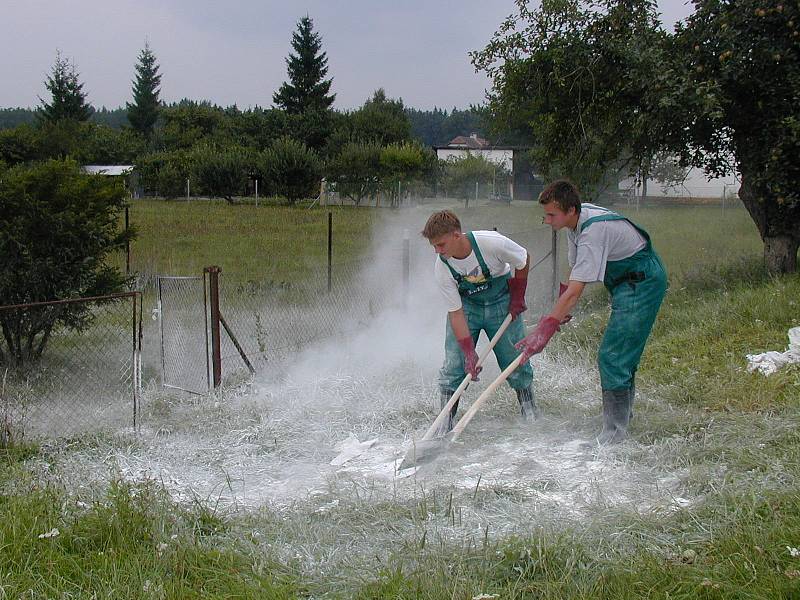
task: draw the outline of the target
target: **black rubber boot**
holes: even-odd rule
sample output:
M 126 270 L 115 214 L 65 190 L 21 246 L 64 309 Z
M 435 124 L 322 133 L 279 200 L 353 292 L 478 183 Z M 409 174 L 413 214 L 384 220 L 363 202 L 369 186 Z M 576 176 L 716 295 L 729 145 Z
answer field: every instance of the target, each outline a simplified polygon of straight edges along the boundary
M 452 430 L 454 425 L 460 398 L 453 405 L 447 418 L 444 422 L 439 431 L 439 435 L 444 435 L 448 433 Z M 455 392 L 455 390 L 442 389 L 440 393 L 440 410 L 444 408 L 452 396 Z
M 531 387 L 515 390 L 520 406 L 522 418 L 527 421 L 533 421 L 538 415 L 537 409 L 534 401 Z
M 627 431 L 632 409 L 631 408 L 632 395 L 630 389 L 623 389 L 619 390 L 603 390 L 603 418 L 604 422 L 603 429 L 598 437 L 599 444 L 612 444 L 620 442 L 627 438 L 628 434 Z
M 633 409 L 635 397 L 635 384 L 632 385 L 629 391 L 630 398 L 629 403 L 630 408 L 629 413 L 629 421 L 633 419 L 634 413 Z

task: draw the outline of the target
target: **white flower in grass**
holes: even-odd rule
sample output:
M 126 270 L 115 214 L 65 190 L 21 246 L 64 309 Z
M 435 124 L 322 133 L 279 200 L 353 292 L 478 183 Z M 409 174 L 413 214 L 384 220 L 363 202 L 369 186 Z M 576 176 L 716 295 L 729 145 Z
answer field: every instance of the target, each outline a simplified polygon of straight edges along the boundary
M 490 600 L 495 598 L 499 598 L 499 594 L 486 594 L 482 593 L 476 596 L 473 596 L 472 600 Z
M 786 547 L 791 557 L 796 558 L 800 557 L 800 549 L 794 547 L 788 546 Z
M 60 531 L 56 528 L 53 528 L 48 532 L 37 535 L 39 539 L 43 539 L 52 538 L 56 537 L 60 535 Z

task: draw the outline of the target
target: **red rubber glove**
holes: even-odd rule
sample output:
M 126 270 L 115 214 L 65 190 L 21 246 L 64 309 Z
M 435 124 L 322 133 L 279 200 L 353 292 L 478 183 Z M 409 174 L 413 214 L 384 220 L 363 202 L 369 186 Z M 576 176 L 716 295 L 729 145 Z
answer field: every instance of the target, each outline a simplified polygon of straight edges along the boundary
M 516 319 L 518 315 L 528 309 L 525 303 L 525 293 L 527 286 L 527 277 L 513 277 L 507 280 L 510 293 L 510 300 L 508 312 L 512 315 L 512 320 Z
M 539 353 L 543 350 L 554 334 L 560 327 L 559 321 L 553 317 L 547 316 L 541 318 L 535 330 L 514 346 L 523 354 L 523 361 L 527 360 L 533 355 Z
M 568 284 L 560 282 L 559 285 L 559 297 L 561 297 L 568 288 Z M 569 322 L 572 318 L 572 314 L 568 314 L 561 320 L 560 324 L 563 325 Z
M 472 375 L 472 381 L 478 381 L 478 375 L 482 369 L 482 367 L 478 366 L 478 358 L 473 339 L 469 336 L 457 340 L 460 347 L 465 358 L 465 371 Z

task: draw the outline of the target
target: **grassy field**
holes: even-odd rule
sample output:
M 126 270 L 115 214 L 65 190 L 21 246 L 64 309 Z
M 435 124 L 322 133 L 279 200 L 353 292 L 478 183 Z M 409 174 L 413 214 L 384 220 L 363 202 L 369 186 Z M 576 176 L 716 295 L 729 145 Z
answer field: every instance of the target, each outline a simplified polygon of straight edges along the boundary
M 478 536 L 468 541 L 420 538 L 412 544 L 400 543 L 387 561 L 376 556 L 372 568 L 317 578 L 278 554 L 261 537 L 279 536 L 285 517 L 265 511 L 224 511 L 204 500 L 178 504 L 167 497 L 157 482 L 112 484 L 103 497 L 86 503 L 28 468 L 32 458 L 70 448 L 9 448 L 0 453 L 0 598 L 346 598 L 377 599 L 670 598 L 800 598 L 800 366 L 790 366 L 769 377 L 746 372 L 744 354 L 787 348 L 786 329 L 800 325 L 800 276 L 768 277 L 760 267 L 761 246 L 753 224 L 743 209 L 697 208 L 644 208 L 629 215 L 649 231 L 670 272 L 670 289 L 638 374 L 638 386 L 657 400 L 638 406 L 632 432 L 636 442 L 619 449 L 619 459 L 657 468 L 666 466 L 699 501 L 667 513 L 610 504 L 582 526 L 532 525 L 533 535 L 493 541 Z M 131 218 L 141 231 L 134 248 L 134 268 L 142 272 L 195 272 L 208 263 L 245 274 L 264 271 L 267 258 L 289 247 L 289 271 L 275 270 L 276 277 L 299 272 L 325 258 L 326 209 L 231 207 L 209 202 L 185 204 L 145 201 L 132 208 Z M 563 360 L 594 354 L 607 312 L 603 291 L 593 293 L 573 325 L 559 336 L 552 347 Z M 375 226 L 392 212 L 335 207 L 336 239 L 342 240 L 340 256 L 355 259 L 367 253 Z M 511 233 L 539 225 L 538 207 L 478 207 L 458 211 L 467 227 L 495 227 Z M 405 518 L 450 518 L 450 509 L 423 496 L 413 506 L 387 505 L 349 513 L 347 519 L 375 519 L 377 524 L 406 512 Z M 565 404 L 552 403 L 551 409 L 574 419 L 578 413 Z
M 327 243 L 328 211 L 333 213 L 334 258 L 337 262 L 358 257 L 370 246 L 372 226 L 383 211 L 339 207 L 271 206 L 238 205 L 230 206 L 223 202 L 210 200 L 174 201 L 140 199 L 132 202 L 129 211 L 131 225 L 137 229 L 138 237 L 131 245 L 131 270 L 140 274 L 143 281 L 149 281 L 154 274 L 197 275 L 208 265 L 221 265 L 224 275 L 239 279 L 294 277 L 298 271 L 320 268 L 327 264 Z M 118 266 L 124 270 L 125 256 L 117 256 Z

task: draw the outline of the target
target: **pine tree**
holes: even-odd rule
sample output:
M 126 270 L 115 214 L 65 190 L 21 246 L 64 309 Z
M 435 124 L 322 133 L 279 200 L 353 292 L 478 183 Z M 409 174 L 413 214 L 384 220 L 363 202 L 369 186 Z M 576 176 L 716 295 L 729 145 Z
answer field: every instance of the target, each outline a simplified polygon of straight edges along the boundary
M 278 91 L 273 96 L 273 103 L 291 114 L 301 114 L 311 110 L 328 110 L 334 101 L 336 94 L 329 94 L 332 79 L 324 80 L 327 70 L 327 57 L 325 52 L 321 52 L 322 44 L 320 35 L 313 32 L 313 20 L 308 15 L 298 22 L 297 31 L 293 34 L 291 46 L 297 54 L 290 54 L 286 60 L 288 69 L 289 81 L 283 83 Z
M 135 67 L 136 77 L 132 87 L 133 103 L 126 103 L 128 120 L 133 129 L 147 136 L 151 134 L 158 118 L 160 109 L 159 90 L 161 76 L 158 72 L 159 67 L 156 63 L 156 59 L 147 42 L 138 57 L 138 61 Z
M 86 95 L 82 90 L 83 84 L 79 82 L 75 66 L 62 56 L 59 50 L 50 75 L 45 82 L 45 86 L 51 95 L 51 102 L 47 103 L 40 96 L 39 99 L 42 104 L 39 111 L 39 118 L 45 122 L 54 123 L 67 119 L 78 121 L 87 121 L 95 110 L 86 102 Z

